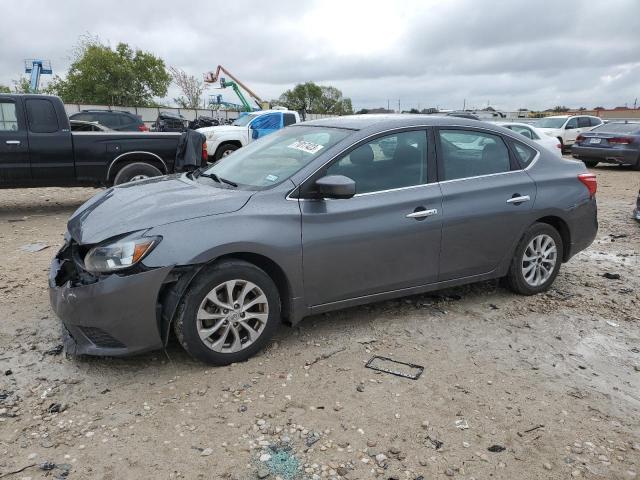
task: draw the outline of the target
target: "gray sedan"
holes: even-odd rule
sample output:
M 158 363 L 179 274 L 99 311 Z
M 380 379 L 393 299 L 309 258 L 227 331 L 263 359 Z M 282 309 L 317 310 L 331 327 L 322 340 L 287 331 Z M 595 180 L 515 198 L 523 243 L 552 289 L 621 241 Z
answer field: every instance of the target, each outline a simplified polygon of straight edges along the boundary
M 529 139 L 499 126 L 458 118 L 408 115 L 363 115 L 320 120 L 292 126 L 257 141 L 201 171 L 134 182 L 109 189 L 86 202 L 69 220 L 65 244 L 53 260 L 50 275 L 50 302 L 65 327 L 65 345 L 72 354 L 123 355 L 164 347 L 173 328 L 181 344 L 194 358 L 220 366 L 246 359 L 263 348 L 282 322 L 293 324 L 312 314 L 494 278 L 504 278 L 512 291 L 529 296 L 549 289 L 561 265 L 592 242 L 596 234 L 596 179 L 580 162 L 559 159 Z
M 640 122 L 611 122 L 597 127 L 588 132 L 583 133 L 578 136 L 572 147 L 572 156 L 583 161 L 589 167 L 594 168 L 599 162 L 631 166 L 635 170 L 640 170 Z

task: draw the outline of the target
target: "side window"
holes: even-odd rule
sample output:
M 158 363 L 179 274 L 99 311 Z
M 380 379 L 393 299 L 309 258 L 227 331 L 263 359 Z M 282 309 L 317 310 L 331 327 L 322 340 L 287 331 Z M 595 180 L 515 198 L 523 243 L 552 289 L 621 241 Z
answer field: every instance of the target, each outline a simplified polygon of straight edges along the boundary
M 344 175 L 356 181 L 356 194 L 374 192 L 418 185 L 427 183 L 426 161 L 427 141 L 426 131 L 422 130 L 403 132 L 379 138 L 358 147 L 326 169 L 326 175 Z
M 81 114 L 76 114 L 72 116 L 73 121 L 74 120 L 85 121 L 92 121 L 90 114 L 84 113 L 79 113 Z
M 525 136 L 526 137 L 531 139 L 533 138 L 531 130 L 525 127 L 514 125 L 515 126 L 507 127 L 518 133 Z
M 527 145 L 521 143 L 516 141 L 512 141 L 513 149 L 520 164 L 525 168 L 532 162 L 536 155 L 537 151 Z
M 97 114 L 96 113 L 97 121 L 101 124 L 110 128 L 117 128 L 120 126 L 119 115 L 114 114 L 110 113 L 101 113 Z
M 278 129 L 280 126 L 280 115 L 276 113 L 268 114 L 262 115 L 255 119 L 251 124 L 251 129 Z
M 577 122 L 577 118 L 573 117 L 575 118 L 571 118 L 567 123 L 565 127 L 565 129 L 573 129 L 577 128 L 578 124 Z
M 0 102 L 0 131 L 18 131 L 18 124 L 17 117 L 16 106 L 14 102 Z
M 285 127 L 293 124 L 296 123 L 296 119 L 294 114 L 290 113 L 284 113 L 284 125 Z
M 599 119 L 594 117 L 590 117 L 590 125 L 593 126 L 597 126 L 602 124 L 602 121 Z
M 442 180 L 450 180 L 506 172 L 510 170 L 510 163 L 509 152 L 504 142 L 500 136 L 477 131 L 459 130 L 439 130 L 441 150 L 441 162 Z
M 57 117 L 53 103 L 46 99 L 26 99 L 26 107 L 28 120 L 29 130 L 34 133 L 53 133 L 58 131 L 59 127 Z
M 590 119 L 587 117 L 579 117 L 578 120 L 578 127 L 581 128 L 589 127 L 591 126 Z

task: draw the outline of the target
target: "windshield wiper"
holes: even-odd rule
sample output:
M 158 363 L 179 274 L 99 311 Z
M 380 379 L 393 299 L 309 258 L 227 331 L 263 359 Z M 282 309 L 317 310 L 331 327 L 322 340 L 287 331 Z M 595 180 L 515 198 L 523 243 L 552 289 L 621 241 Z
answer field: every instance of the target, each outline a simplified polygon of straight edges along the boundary
M 214 173 L 202 173 L 197 177 L 201 177 L 210 178 L 219 183 L 224 183 L 233 187 L 238 187 L 238 184 L 229 180 L 220 177 Z

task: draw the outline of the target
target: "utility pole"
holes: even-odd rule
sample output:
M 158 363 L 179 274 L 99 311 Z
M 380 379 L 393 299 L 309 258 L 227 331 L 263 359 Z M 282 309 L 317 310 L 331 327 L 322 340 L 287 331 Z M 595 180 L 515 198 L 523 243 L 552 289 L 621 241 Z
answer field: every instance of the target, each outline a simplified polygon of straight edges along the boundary
M 401 103 L 399 98 L 398 101 L 398 113 L 401 113 Z
M 463 112 L 466 108 L 466 99 L 467 98 L 463 99 Z

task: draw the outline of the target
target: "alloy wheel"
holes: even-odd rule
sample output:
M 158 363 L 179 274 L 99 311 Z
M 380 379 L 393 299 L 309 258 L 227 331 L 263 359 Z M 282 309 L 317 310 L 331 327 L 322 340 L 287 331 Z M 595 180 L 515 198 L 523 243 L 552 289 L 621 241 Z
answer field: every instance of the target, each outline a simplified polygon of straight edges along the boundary
M 556 244 L 552 237 L 546 234 L 541 234 L 532 238 L 524 251 L 522 259 L 522 273 L 525 280 L 531 287 L 537 287 L 545 283 L 551 276 L 555 268 L 557 260 L 557 249 Z
M 269 314 L 269 306 L 267 298 L 262 289 L 255 284 L 245 280 L 236 279 L 227 281 L 218 285 L 209 292 L 202 301 L 197 313 L 197 331 L 202 342 L 213 351 L 221 353 L 233 353 L 243 350 L 255 342 L 260 336 L 266 325 Z
M 132 177 L 131 177 L 130 181 L 135 181 L 147 179 L 150 177 L 147 175 L 139 174 L 141 175 L 136 175 Z

